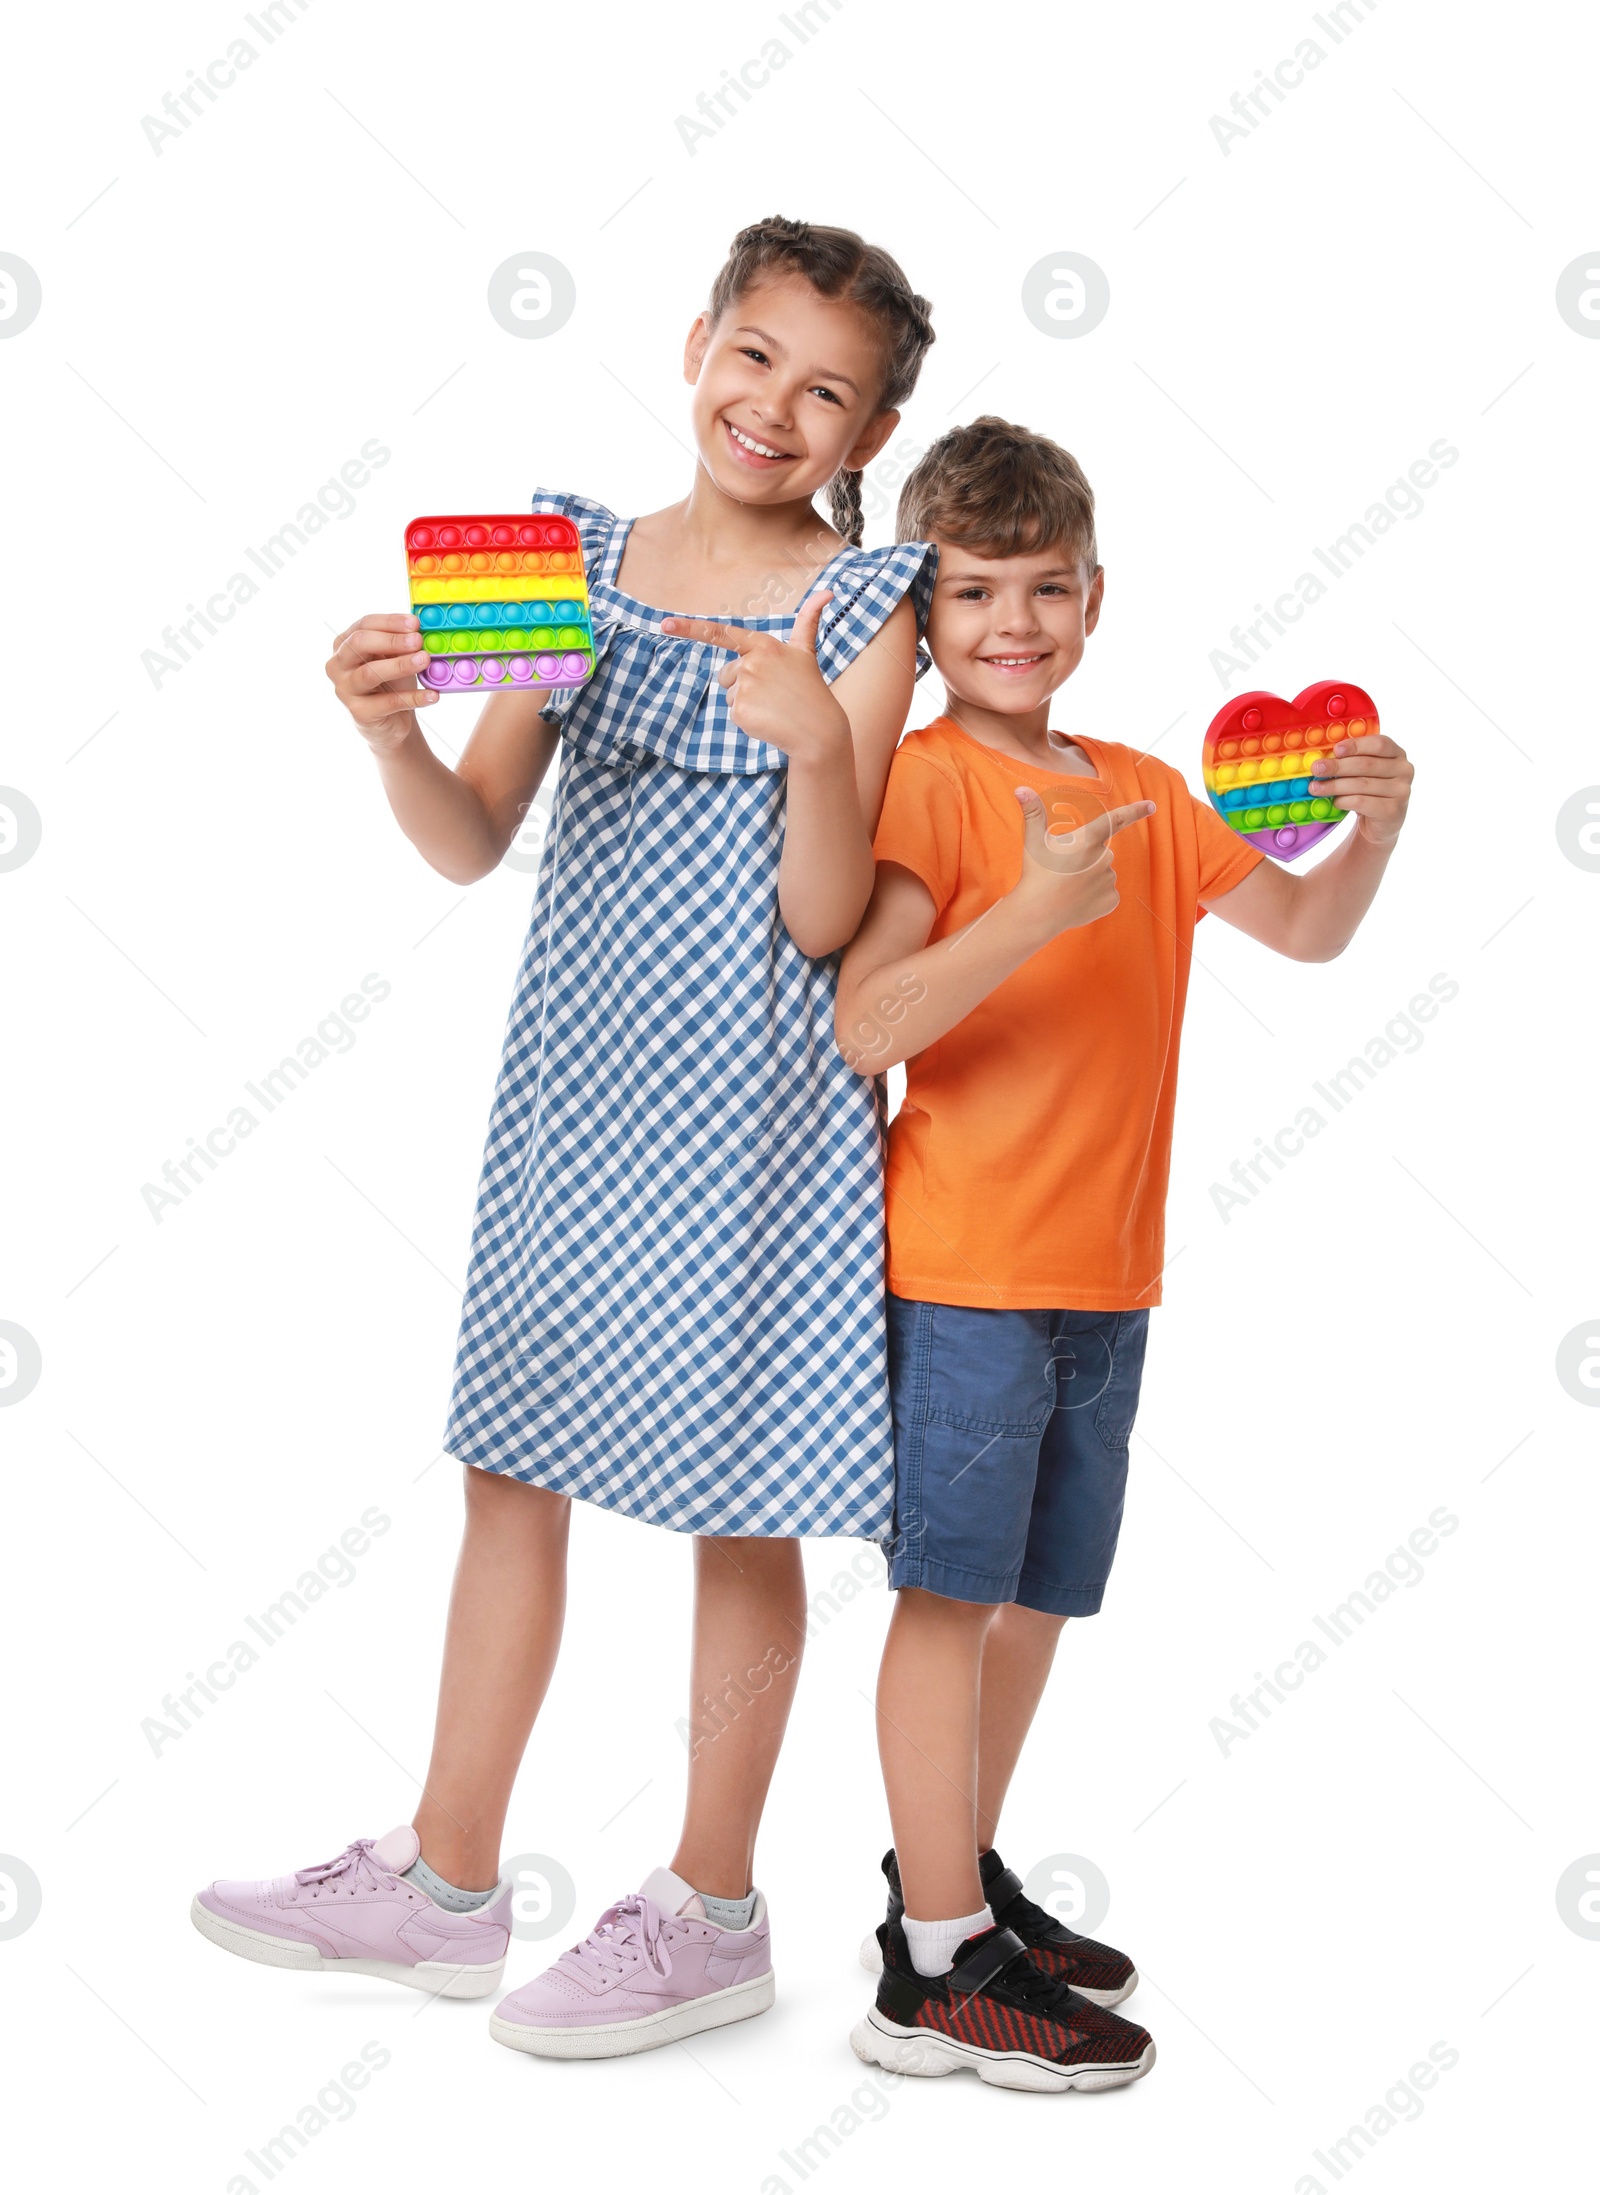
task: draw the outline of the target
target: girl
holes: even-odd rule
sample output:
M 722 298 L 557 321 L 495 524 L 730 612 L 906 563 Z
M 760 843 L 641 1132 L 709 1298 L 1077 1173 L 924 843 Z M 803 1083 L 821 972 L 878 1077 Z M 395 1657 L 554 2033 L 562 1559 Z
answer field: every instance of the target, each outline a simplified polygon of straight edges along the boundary
M 918 544 L 863 551 L 859 475 L 891 436 L 933 337 L 929 311 L 892 259 L 851 232 L 771 218 L 741 232 L 685 347 L 699 465 L 685 501 L 629 523 L 576 496 L 537 494 L 532 507 L 578 524 L 590 583 L 597 670 L 587 686 L 548 698 L 501 692 L 488 702 L 455 771 L 433 755 L 419 726 L 420 631 L 415 616 L 367 615 L 337 641 L 327 674 L 370 746 L 397 822 L 435 869 L 466 884 L 500 863 L 560 742 L 561 769 L 489 1130 L 445 1446 L 465 1463 L 466 1527 L 449 1615 L 432 1763 L 415 1822 L 287 1879 L 214 1885 L 195 1900 L 195 1925 L 227 1949 L 264 1963 L 356 1970 L 459 1996 L 492 1992 L 507 1949 L 510 1885 L 497 1883 L 499 1841 L 513 1781 L 559 1649 L 571 1497 L 696 1535 L 693 1702 L 746 1671 L 749 1702 L 691 1759 L 684 1829 L 675 1855 L 541 1978 L 501 2004 L 491 2030 L 511 2046 L 565 2058 L 634 2052 L 765 2010 L 773 1996 L 764 1899 L 751 1888 L 753 1843 L 791 1701 L 805 1623 L 801 1535 L 885 1535 L 892 1507 L 892 1443 L 884 1370 L 879 1116 L 874 1092 L 839 1057 L 832 1033 L 837 953 L 853 936 L 875 881 L 871 837 L 921 655 L 933 552 Z M 811 499 L 827 485 L 836 527 L 820 522 Z M 674 601 L 722 612 L 718 619 L 667 614 Z

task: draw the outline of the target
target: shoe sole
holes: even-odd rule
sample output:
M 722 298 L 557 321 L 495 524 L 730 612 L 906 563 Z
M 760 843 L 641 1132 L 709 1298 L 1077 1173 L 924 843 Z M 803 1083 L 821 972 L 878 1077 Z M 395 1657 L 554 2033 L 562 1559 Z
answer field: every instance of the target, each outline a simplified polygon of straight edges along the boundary
M 343 1973 L 380 1978 L 433 1995 L 474 1999 L 490 1995 L 501 1987 L 505 1959 L 490 1963 L 462 1965 L 437 1961 L 406 1965 L 382 1960 L 327 1957 L 314 1946 L 273 1936 L 221 1918 L 203 1905 L 197 1895 L 191 1907 L 191 1921 L 201 1934 L 227 1952 L 255 1963 L 304 1972 Z
M 1094 1989 L 1075 1983 L 1071 1985 L 1075 1993 L 1098 2007 L 1105 2009 L 1113 2008 L 1127 1999 L 1138 1988 L 1139 1978 L 1136 1969 L 1120 1988 L 1113 1990 Z M 874 1976 L 880 1975 L 883 1970 L 881 1950 L 875 1932 L 868 1935 L 861 1944 L 859 1958 L 861 1967 Z
M 748 1981 L 637 2020 L 580 2028 L 541 2028 L 524 2025 L 493 2015 L 489 2024 L 492 2037 L 507 2047 L 537 2056 L 564 2059 L 610 2058 L 651 2050 L 704 2031 L 756 2016 L 773 2006 L 775 1990 L 771 1971 Z
M 851 2031 L 850 2046 L 859 2060 L 905 2076 L 938 2077 L 970 2068 L 987 2084 L 1033 2092 L 1093 2091 L 1126 2085 L 1146 2074 L 1155 2063 L 1155 2044 L 1149 2042 L 1138 2060 L 1114 2064 L 1059 2065 L 1027 2053 L 994 2051 L 926 2029 L 899 2027 L 875 2009 Z

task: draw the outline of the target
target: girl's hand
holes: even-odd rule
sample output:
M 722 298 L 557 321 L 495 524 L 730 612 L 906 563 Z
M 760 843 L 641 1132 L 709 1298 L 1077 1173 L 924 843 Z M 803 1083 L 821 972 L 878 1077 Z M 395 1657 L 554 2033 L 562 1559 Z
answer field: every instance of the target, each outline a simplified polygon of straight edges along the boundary
M 435 691 L 419 687 L 417 674 L 429 659 L 420 644 L 420 623 L 413 614 L 367 614 L 337 637 L 325 670 L 341 703 L 347 708 L 368 744 L 377 752 L 393 751 L 410 734 L 412 711 L 439 699 Z
M 1392 847 L 1405 821 L 1414 768 L 1403 750 L 1385 734 L 1340 740 L 1332 750 L 1332 758 L 1314 763 L 1311 774 L 1317 792 L 1335 801 L 1340 808 L 1358 816 L 1357 834 L 1378 847 Z
M 1033 789 L 1019 786 L 1014 793 L 1024 812 L 1024 870 L 1012 896 L 1037 918 L 1046 937 L 1099 919 L 1113 911 L 1120 902 L 1110 841 L 1116 833 L 1156 812 L 1154 803 L 1147 800 L 1113 808 L 1075 830 L 1050 831 L 1043 801 Z
M 794 760 L 811 760 L 850 744 L 850 722 L 824 680 L 815 653 L 820 612 L 832 598 L 830 590 L 812 595 L 799 608 L 789 640 L 706 619 L 679 617 L 664 619 L 663 630 L 675 636 L 704 641 L 733 652 L 734 660 L 718 671 L 718 682 L 728 690 L 733 721 L 749 736 L 776 747 Z

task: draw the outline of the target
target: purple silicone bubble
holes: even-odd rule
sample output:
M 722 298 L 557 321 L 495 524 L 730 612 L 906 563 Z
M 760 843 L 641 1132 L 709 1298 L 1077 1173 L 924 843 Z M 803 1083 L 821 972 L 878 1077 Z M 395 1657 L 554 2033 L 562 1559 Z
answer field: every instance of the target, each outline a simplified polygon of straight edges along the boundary
M 555 678 L 560 671 L 560 658 L 554 654 L 542 653 L 536 659 L 536 667 L 540 677 L 547 680 Z
M 451 678 L 451 666 L 448 660 L 433 657 L 423 669 L 422 678 L 425 684 L 435 689 L 448 685 Z
M 481 662 L 481 676 L 486 683 L 501 683 L 505 677 L 505 670 L 502 660 L 496 657 L 484 657 Z
M 525 683 L 531 681 L 533 674 L 533 665 L 527 656 L 517 655 L 508 658 L 508 668 L 512 682 Z
M 1273 828 L 1268 827 L 1258 831 L 1239 834 L 1246 842 L 1282 860 L 1297 860 L 1336 828 L 1345 819 L 1341 817 Z
M 479 674 L 479 664 L 477 658 L 464 656 L 454 659 L 453 675 L 455 683 L 464 686 L 470 686 L 477 682 Z
M 587 659 L 584 654 L 577 652 L 570 652 L 563 657 L 563 669 L 568 675 L 580 677 L 587 671 Z

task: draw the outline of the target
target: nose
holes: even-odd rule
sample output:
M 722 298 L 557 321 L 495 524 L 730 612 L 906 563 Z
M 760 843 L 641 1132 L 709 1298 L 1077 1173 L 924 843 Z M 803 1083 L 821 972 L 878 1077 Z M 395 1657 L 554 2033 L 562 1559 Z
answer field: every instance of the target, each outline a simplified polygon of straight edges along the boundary
M 1020 597 L 1002 596 L 996 602 L 995 622 L 997 632 L 1002 635 L 1015 637 L 1036 636 L 1041 628 L 1031 592 Z
M 753 409 L 757 417 L 774 428 L 783 431 L 792 429 L 796 413 L 798 389 L 774 375 L 767 383 L 753 403 Z

